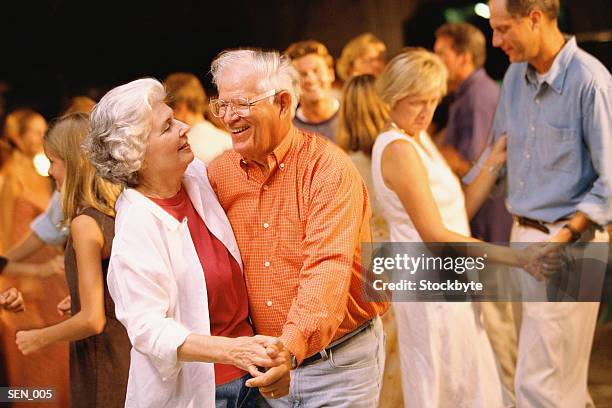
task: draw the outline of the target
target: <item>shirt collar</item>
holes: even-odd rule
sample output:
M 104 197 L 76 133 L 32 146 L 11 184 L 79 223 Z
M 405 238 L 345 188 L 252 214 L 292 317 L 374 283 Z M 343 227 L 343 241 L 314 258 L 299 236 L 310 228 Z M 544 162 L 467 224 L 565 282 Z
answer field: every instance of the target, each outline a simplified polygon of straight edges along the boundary
M 555 58 L 551 67 L 545 75 L 543 82 L 546 82 L 553 90 L 559 94 L 562 92 L 564 83 L 570 60 L 578 49 L 575 37 L 571 36 L 566 38 L 566 42 Z M 530 65 L 526 63 L 526 68 L 525 77 L 528 82 L 534 84 L 538 84 L 537 74 L 534 68 Z
M 282 163 L 290 149 L 293 140 L 297 129 L 293 125 L 287 134 L 279 144 L 266 158 L 267 163 L 270 170 L 270 172 L 281 163 Z M 242 156 L 240 159 L 240 166 L 246 173 L 247 169 L 248 160 Z

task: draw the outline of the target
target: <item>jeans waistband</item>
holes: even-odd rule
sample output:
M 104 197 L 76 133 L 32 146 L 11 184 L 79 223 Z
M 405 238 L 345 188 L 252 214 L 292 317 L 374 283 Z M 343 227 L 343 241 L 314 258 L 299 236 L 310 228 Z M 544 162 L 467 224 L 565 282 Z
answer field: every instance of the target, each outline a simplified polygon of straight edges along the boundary
M 350 340 L 354 338 L 357 335 L 364 331 L 372 325 L 372 320 L 368 320 L 362 324 L 352 331 L 337 340 L 333 342 L 324 349 L 317 353 L 303 360 L 302 364 L 299 366 L 304 366 L 312 364 L 322 359 L 327 361 L 329 354 L 329 350 L 334 350 L 346 344 Z

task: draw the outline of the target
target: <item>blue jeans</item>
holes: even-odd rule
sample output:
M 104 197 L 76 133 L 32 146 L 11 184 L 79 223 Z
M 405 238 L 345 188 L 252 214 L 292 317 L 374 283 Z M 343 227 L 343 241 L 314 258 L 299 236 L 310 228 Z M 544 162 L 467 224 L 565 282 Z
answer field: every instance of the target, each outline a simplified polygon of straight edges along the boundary
M 216 408 L 255 408 L 257 400 L 259 396 L 259 392 L 257 388 L 250 388 L 245 385 L 245 382 L 252 377 L 248 373 L 247 375 L 227 383 L 217 386 L 216 389 L 215 402 Z
M 376 408 L 378 404 L 385 358 L 384 345 L 384 335 L 380 318 L 375 318 L 371 326 L 349 340 L 339 348 L 329 353 L 329 358 L 291 371 L 291 384 L 288 396 L 278 399 L 271 399 L 265 401 L 273 408 L 331 407 L 338 408 Z

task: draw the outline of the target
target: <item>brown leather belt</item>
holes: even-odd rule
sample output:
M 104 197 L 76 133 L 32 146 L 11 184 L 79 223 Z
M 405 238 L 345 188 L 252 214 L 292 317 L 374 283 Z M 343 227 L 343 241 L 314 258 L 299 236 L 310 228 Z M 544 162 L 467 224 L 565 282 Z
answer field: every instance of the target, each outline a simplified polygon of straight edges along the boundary
M 345 335 L 329 345 L 328 347 L 313 355 L 303 360 L 302 364 L 299 366 L 301 367 L 312 364 L 322 359 L 328 360 L 329 356 L 329 351 L 337 349 L 346 344 L 349 340 L 353 338 L 358 334 L 362 332 L 366 329 L 371 326 L 373 320 L 368 320 L 351 332 Z
M 537 220 L 525 217 L 519 216 L 513 216 L 518 223 L 518 224 L 526 227 L 535 229 L 547 234 L 550 234 L 550 230 L 546 224 L 549 224 L 546 222 Z M 569 218 L 563 218 L 556 221 L 555 222 L 566 220 Z

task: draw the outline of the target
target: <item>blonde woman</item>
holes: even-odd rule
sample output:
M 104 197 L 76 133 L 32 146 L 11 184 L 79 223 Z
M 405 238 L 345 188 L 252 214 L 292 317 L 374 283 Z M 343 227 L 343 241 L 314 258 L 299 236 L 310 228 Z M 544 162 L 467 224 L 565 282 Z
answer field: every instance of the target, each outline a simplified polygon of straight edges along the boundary
M 378 98 L 374 86 L 375 78 L 371 75 L 360 75 L 352 77 L 346 84 L 343 93 L 343 103 L 340 110 L 340 116 L 336 139 L 338 145 L 345 150 L 363 178 L 367 186 L 372 207 L 372 240 L 377 241 L 388 241 L 388 226 L 381 213 L 374 192 L 371 173 L 371 157 L 372 147 L 377 136 L 388 123 L 388 106 Z
M 24 355 L 29 355 L 51 344 L 62 341 L 70 341 L 70 369 L 71 401 L 73 407 L 89 407 L 93 406 L 124 407 L 128 375 L 130 343 L 125 330 L 115 317 L 113 303 L 105 283 L 114 231 L 114 205 L 120 189 L 96 176 L 94 168 L 84 156 L 81 145 L 89 130 L 89 119 L 86 113 L 73 113 L 58 119 L 45 138 L 45 151 L 51 162 L 50 173 L 62 195 L 63 223 L 71 227 L 65 254 L 65 271 L 71 299 L 59 304 L 58 312 L 72 316 L 58 324 L 39 329 L 19 331 L 16 336 L 17 346 Z
M 377 138 L 372 152 L 372 170 L 374 189 L 390 228 L 390 240 L 396 242 L 479 242 L 470 237 L 468 214 L 473 214 L 485 198 L 496 177 L 496 171 L 505 161 L 505 140 L 497 144 L 475 183 L 466 189 L 465 196 L 460 184 L 425 131 L 431 121 L 435 108 L 446 91 L 447 72 L 444 66 L 437 56 L 423 49 L 409 49 L 394 57 L 377 80 L 376 88 L 379 96 L 390 108 L 388 125 Z M 502 407 L 502 388 L 494 355 L 476 309 L 472 303 L 449 303 L 433 302 L 407 303 L 395 302 L 394 307 L 397 322 L 404 398 L 408 407 Z M 514 253 L 505 253 L 513 264 L 526 264 L 527 260 Z
M 0 201 L 2 205 L 0 209 L 0 251 L 6 251 L 22 239 L 27 232 L 30 221 L 45 210 L 50 199 L 52 191 L 52 186 L 48 179 L 38 174 L 34 165 L 34 158 L 37 154 L 42 153 L 43 138 L 48 126 L 42 115 L 30 109 L 18 109 L 7 116 L 4 128 L 4 137 L 10 146 L 11 152 L 7 160 L 3 165 L 1 171 L 3 181 L 0 186 Z
M 375 76 L 380 75 L 385 65 L 386 46 L 383 42 L 371 33 L 364 33 L 348 41 L 343 49 L 341 55 L 336 64 L 336 68 L 338 75 L 342 81 L 347 81 L 351 77 L 357 75 L 369 74 Z

